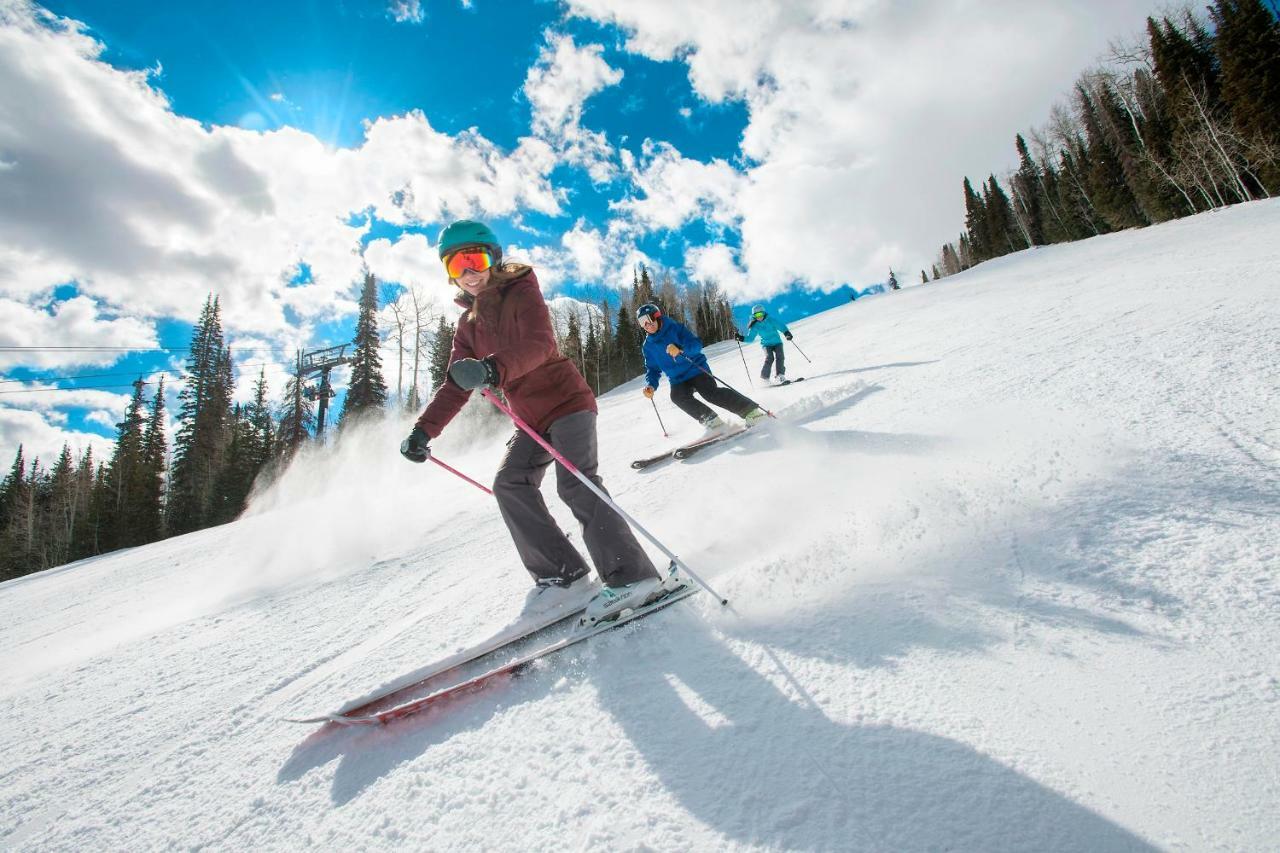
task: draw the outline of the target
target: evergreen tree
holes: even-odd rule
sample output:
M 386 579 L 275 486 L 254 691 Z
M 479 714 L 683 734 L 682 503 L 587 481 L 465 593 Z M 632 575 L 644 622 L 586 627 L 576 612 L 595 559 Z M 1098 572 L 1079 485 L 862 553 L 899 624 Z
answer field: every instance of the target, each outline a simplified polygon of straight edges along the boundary
M 231 437 L 215 491 L 215 498 L 209 521 L 211 525 L 231 522 L 243 511 L 252 480 L 256 473 L 255 464 L 255 438 L 253 425 L 244 407 L 238 404 L 233 408 Z
M 1042 181 L 1039 167 L 1030 153 L 1023 136 L 1019 133 L 1015 137 L 1015 147 L 1019 155 L 1019 168 L 1013 179 L 1014 206 L 1019 218 L 1022 222 L 1028 242 L 1033 246 L 1045 245 L 1045 235 L 1043 209 Z
M 567 330 L 564 338 L 560 345 L 561 354 L 574 363 L 585 376 L 584 347 L 581 334 L 581 326 L 577 311 L 570 312 L 567 322 Z
M 633 315 L 640 305 L 656 301 L 652 280 L 646 265 L 640 264 L 638 276 L 633 278 L 633 288 L 631 310 Z
M 47 543 L 47 566 L 61 565 L 71 560 L 76 523 L 77 499 L 77 487 L 76 474 L 69 445 L 64 443 L 61 453 L 50 474 L 48 516 L 43 525 L 42 539 Z
M 602 393 L 601 388 L 601 339 L 598 333 L 598 324 L 593 314 L 589 316 L 588 333 L 586 342 L 583 347 L 583 368 L 584 378 L 597 396 Z
M 614 387 L 639 375 L 644 370 L 642 348 L 644 333 L 639 327 L 634 317 L 634 308 L 625 303 L 618 310 L 613 343 L 613 373 L 610 387 Z
M 0 484 L 0 581 L 27 573 L 26 550 L 22 545 L 21 535 L 27 495 L 26 465 L 23 446 L 20 444 L 9 472 Z
M 1257 154 L 1256 160 L 1263 189 L 1270 193 L 1280 193 L 1280 21 L 1258 0 L 1218 0 L 1208 9 L 1215 26 L 1214 52 L 1217 58 L 1221 84 L 1221 97 L 1227 108 L 1233 126 Z
M 382 414 L 387 400 L 387 388 L 382 376 L 379 351 L 380 345 L 377 324 L 377 287 L 375 277 L 367 272 L 362 286 L 351 367 L 351 378 L 338 423 L 340 431 L 363 417 Z
M 102 535 L 104 551 L 146 543 L 140 516 L 143 498 L 142 487 L 145 477 L 143 466 L 143 447 L 146 419 L 143 414 L 145 407 L 142 391 L 145 383 L 140 379 L 133 383 L 134 391 L 126 410 L 124 420 L 117 424 L 117 436 L 107 473 L 108 500 Z
M 137 524 L 141 541 L 152 542 L 164 538 L 164 514 L 165 480 L 167 468 L 168 446 L 165 429 L 164 375 L 159 378 L 156 394 L 153 399 L 142 442 L 137 511 Z
M 95 460 L 90 446 L 81 457 L 76 470 L 76 489 L 77 501 L 71 559 L 78 560 L 99 553 L 97 546 L 99 532 L 97 516 L 95 514 Z
M 316 416 L 312 402 L 304 394 L 305 382 L 300 350 L 296 358 L 295 370 L 286 384 L 278 432 L 273 448 L 273 457 L 280 467 L 287 464 L 314 433 L 316 426 Z
M 438 322 L 436 331 L 430 349 L 428 370 L 431 378 L 433 392 L 441 387 L 447 376 L 451 356 L 456 325 L 447 321 L 445 317 L 441 316 Z
M 206 301 L 201 317 L 194 330 L 186 372 L 186 381 L 178 396 L 180 426 L 174 443 L 174 458 L 167 510 L 167 529 L 174 536 L 206 527 L 214 500 L 214 490 L 230 439 L 231 395 L 233 390 L 230 383 L 231 353 L 224 347 L 218 299 L 210 296 Z
M 1097 213 L 1091 201 L 1086 177 L 1087 157 L 1084 141 L 1078 138 L 1072 141 L 1070 150 L 1064 148 L 1060 153 L 1060 173 L 1063 179 L 1058 182 L 1059 196 L 1058 203 L 1073 239 L 1082 239 L 1089 236 L 1095 236 L 1112 230 Z
M 992 257 L 989 242 L 989 233 L 984 202 L 972 188 L 969 178 L 966 176 L 963 183 L 966 213 L 965 225 L 968 238 L 968 248 L 971 259 L 965 264 L 965 268 Z
M 983 187 L 983 202 L 986 213 L 986 221 L 988 248 L 991 257 L 1001 256 L 1020 249 L 1019 242 L 1015 237 L 1016 226 L 1012 206 L 1008 197 L 1000 186 L 993 173 Z

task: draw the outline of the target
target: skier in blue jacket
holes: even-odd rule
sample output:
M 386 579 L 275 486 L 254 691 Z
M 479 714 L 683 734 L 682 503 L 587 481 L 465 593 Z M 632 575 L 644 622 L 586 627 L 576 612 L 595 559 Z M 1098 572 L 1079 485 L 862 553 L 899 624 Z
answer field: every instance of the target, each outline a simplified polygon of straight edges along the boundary
M 729 388 L 721 385 L 710 374 L 700 339 L 684 325 L 665 316 L 655 303 L 647 303 L 637 308 L 637 320 L 646 334 L 643 351 L 646 368 L 646 386 L 643 391 L 646 397 L 652 399 L 662 374 L 666 374 L 671 385 L 671 399 L 676 406 L 697 420 L 712 434 L 721 432 L 727 425 L 712 409 L 692 396 L 696 393 L 708 402 L 728 410 L 742 418 L 749 427 L 768 415 L 756 402 Z
M 766 354 L 760 377 L 768 382 L 776 358 L 775 383 L 785 385 L 788 381 L 785 376 L 785 357 L 783 339 L 792 340 L 794 336 L 782 321 L 770 317 L 763 306 L 757 305 L 752 308 L 752 318 L 749 324 L 746 336 L 735 332 L 735 339 L 740 342 L 750 342 L 758 336 Z

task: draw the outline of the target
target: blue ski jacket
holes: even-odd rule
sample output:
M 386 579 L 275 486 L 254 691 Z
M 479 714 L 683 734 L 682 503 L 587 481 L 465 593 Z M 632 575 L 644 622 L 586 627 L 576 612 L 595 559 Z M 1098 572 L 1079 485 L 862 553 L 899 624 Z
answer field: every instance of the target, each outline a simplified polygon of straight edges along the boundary
M 749 325 L 744 340 L 750 343 L 758 334 L 762 347 L 774 346 L 782 344 L 782 334 L 789 332 L 788 326 L 766 314 L 765 320 L 753 320 Z
M 659 328 L 655 333 L 647 335 L 642 347 L 646 368 L 646 382 L 649 387 L 657 388 L 660 375 L 664 372 L 672 385 L 687 381 L 708 368 L 708 362 L 702 351 L 702 342 L 696 335 L 681 323 L 664 316 L 661 320 Z M 666 351 L 668 345 L 674 343 L 683 350 L 683 357 L 671 357 Z

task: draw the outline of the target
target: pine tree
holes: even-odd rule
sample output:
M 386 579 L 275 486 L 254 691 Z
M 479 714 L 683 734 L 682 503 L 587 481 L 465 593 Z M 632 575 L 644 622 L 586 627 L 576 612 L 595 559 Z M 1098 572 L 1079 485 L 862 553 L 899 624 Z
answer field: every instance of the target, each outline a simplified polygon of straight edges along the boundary
M 1221 84 L 1221 97 L 1227 108 L 1233 126 L 1257 154 L 1255 158 L 1263 188 L 1270 193 L 1280 193 L 1280 21 L 1258 0 L 1218 0 L 1208 9 L 1215 26 L 1214 51 L 1218 62 Z
M 165 481 L 168 458 L 168 444 L 165 432 L 165 394 L 164 377 L 160 376 L 142 439 L 137 516 L 139 535 L 142 542 L 153 542 L 164 538 L 164 515 Z
M 71 560 L 77 560 L 99 553 L 97 546 L 99 532 L 97 515 L 95 513 L 95 477 L 96 469 L 91 446 L 81 456 L 76 472 L 76 493 L 77 497 L 75 531 L 73 538 Z
M 433 389 L 433 393 L 441 387 L 446 379 L 450 362 L 456 326 L 441 315 L 431 346 L 428 367 Z
M 26 501 L 26 465 L 23 445 L 20 444 L 9 472 L 0 484 L 0 581 L 27 573 L 26 553 L 21 543 L 22 516 Z
M 584 378 L 597 396 L 602 393 L 601 388 L 601 340 L 597 332 L 598 323 L 593 315 L 589 315 L 588 333 L 586 341 L 583 347 L 583 368 Z
M 134 389 L 123 420 L 117 424 L 117 436 L 107 472 L 108 499 L 102 539 L 105 551 L 135 546 L 146 542 L 140 521 L 142 498 L 142 485 L 145 478 L 143 467 L 143 445 L 146 420 L 143 413 L 145 407 L 142 391 L 145 383 L 140 379 L 133 383 Z
M 351 378 L 338 423 L 340 431 L 362 418 L 379 415 L 384 411 L 387 399 L 387 388 L 381 373 L 380 342 L 377 325 L 377 310 L 378 306 L 376 281 L 372 273 L 367 273 L 362 286 L 354 345 L 354 352 L 351 362 Z
M 989 232 L 984 201 L 972 188 L 969 178 L 966 176 L 963 183 L 966 213 L 965 225 L 968 238 L 968 247 L 972 260 L 965 264 L 966 268 L 994 256 L 989 245 Z
M 1042 180 L 1039 167 L 1030 152 L 1021 133 L 1015 135 L 1015 147 L 1019 155 L 1019 168 L 1013 179 L 1014 208 L 1022 224 L 1029 244 L 1033 246 L 1045 245 L 1045 239 L 1042 188 Z
M 567 329 L 564 339 L 560 344 L 560 353 L 571 361 L 585 374 L 584 356 L 583 351 L 584 347 L 581 334 L 581 326 L 576 309 L 570 313 L 567 322 Z
M 167 510 L 167 529 L 174 536 L 206 527 L 214 501 L 214 490 L 230 439 L 231 396 L 233 390 L 230 383 L 231 353 L 224 347 L 218 299 L 210 296 L 206 301 L 201 317 L 194 330 L 183 389 L 178 393 L 180 426 L 174 444 L 174 458 Z
M 75 533 L 77 503 L 75 470 L 69 445 L 65 444 L 50 474 L 48 510 L 41 537 L 47 543 L 48 551 L 48 566 L 62 565 L 70 560 Z
M 1018 250 L 1019 246 L 1014 236 L 1016 228 L 1012 205 L 993 173 L 983 187 L 983 203 L 986 213 L 986 234 L 988 241 L 988 249 L 991 257 L 1001 256 Z
M 623 303 L 618 311 L 613 344 L 614 357 L 613 362 L 614 369 L 612 387 L 632 379 L 643 371 L 643 357 L 641 348 L 644 334 L 634 318 L 634 309 Z
M 304 395 L 305 383 L 301 351 L 297 355 L 294 372 L 286 384 L 278 432 L 273 449 L 278 468 L 287 464 L 314 433 L 316 426 L 316 415 L 311 401 Z

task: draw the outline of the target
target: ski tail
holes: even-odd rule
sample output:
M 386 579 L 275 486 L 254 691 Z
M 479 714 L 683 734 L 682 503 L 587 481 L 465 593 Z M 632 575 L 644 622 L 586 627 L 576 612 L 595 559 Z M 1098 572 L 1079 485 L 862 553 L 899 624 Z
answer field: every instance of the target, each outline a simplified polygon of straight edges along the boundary
M 538 661 L 551 656 L 597 635 L 650 615 L 698 592 L 699 588 L 686 582 L 683 586 L 611 620 L 571 632 L 560 640 L 544 645 L 508 662 L 454 685 L 393 707 L 365 714 L 341 714 L 327 715 L 317 722 L 326 722 L 346 726 L 363 726 L 383 724 L 419 713 L 449 698 L 479 691 L 506 677 L 518 676 Z
M 303 717 L 288 717 L 285 721 L 307 724 L 321 723 L 369 712 L 393 699 L 398 695 L 422 688 L 426 683 L 502 650 L 507 647 L 526 640 L 563 622 L 578 617 L 583 607 L 549 613 L 539 619 L 515 623 L 472 645 L 385 684 L 371 692 L 344 703 L 337 710 Z

